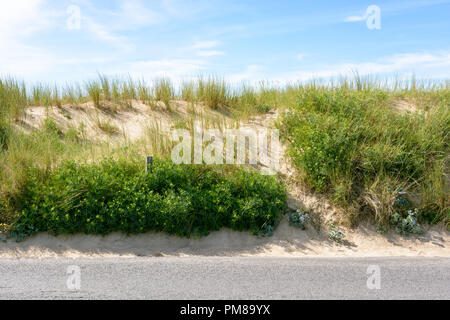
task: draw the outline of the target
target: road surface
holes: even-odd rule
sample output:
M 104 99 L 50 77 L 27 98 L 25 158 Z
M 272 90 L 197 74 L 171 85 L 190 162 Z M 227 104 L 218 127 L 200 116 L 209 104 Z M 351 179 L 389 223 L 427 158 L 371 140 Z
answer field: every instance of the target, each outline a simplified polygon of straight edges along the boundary
M 60 258 L 48 259 L 0 259 L 0 299 L 450 299 L 450 258 L 296 258 L 254 257 L 143 257 L 141 258 L 107 258 L 75 259 Z

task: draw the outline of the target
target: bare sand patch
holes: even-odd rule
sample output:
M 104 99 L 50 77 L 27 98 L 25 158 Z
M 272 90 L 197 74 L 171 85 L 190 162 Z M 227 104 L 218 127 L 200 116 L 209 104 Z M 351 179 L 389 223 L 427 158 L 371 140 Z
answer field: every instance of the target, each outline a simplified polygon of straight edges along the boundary
M 404 237 L 391 231 L 383 235 L 378 234 L 373 226 L 367 225 L 361 225 L 355 230 L 344 230 L 346 237 L 344 243 L 338 244 L 328 239 L 326 228 L 318 232 L 310 226 L 304 231 L 289 225 L 286 215 L 271 237 L 257 237 L 245 232 L 239 232 L 226 229 L 214 232 L 207 236 L 198 239 L 192 238 L 182 238 L 161 233 L 152 232 L 144 234 L 127 236 L 121 233 L 114 233 L 107 236 L 80 235 L 60 236 L 56 237 L 45 233 L 38 234 L 18 243 L 13 240 L 9 240 L 5 243 L 0 242 L 0 258 L 49 258 L 56 257 L 79 258 L 155 256 L 251 256 L 294 257 L 308 256 L 317 257 L 375 257 L 400 256 L 450 257 L 450 236 L 443 226 L 435 226 L 428 229 L 425 235 Z

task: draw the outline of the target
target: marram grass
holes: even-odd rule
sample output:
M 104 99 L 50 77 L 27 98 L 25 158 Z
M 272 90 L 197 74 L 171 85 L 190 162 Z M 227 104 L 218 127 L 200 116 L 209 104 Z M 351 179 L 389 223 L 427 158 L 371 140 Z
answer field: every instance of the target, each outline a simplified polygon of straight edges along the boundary
M 359 77 L 286 84 L 282 86 L 265 81 L 256 85 L 244 84 L 231 84 L 217 77 L 204 77 L 177 84 L 169 79 L 157 79 L 152 82 L 100 75 L 97 79 L 80 84 L 67 84 L 63 86 L 40 84 L 29 86 L 12 78 L 0 78 L 0 223 L 12 226 L 23 210 L 23 198 L 29 196 L 27 189 L 35 174 L 53 176 L 66 161 L 73 161 L 79 165 L 101 163 L 105 156 L 132 157 L 145 151 L 164 158 L 169 156 L 172 143 L 160 133 L 160 128 L 150 127 L 146 136 L 134 143 L 127 141 L 124 145 L 114 146 L 90 142 L 81 124 L 65 131 L 48 121 L 42 128 L 27 134 L 17 129 L 28 106 L 76 106 L 88 102 L 103 110 L 131 107 L 134 100 L 155 107 L 164 106 L 170 116 L 175 99 L 189 102 L 188 110 L 197 116 L 208 116 L 199 110 L 199 105 L 243 120 L 255 115 L 279 110 L 278 123 L 291 160 L 298 172 L 299 182 L 318 192 L 325 194 L 333 203 L 343 208 L 344 218 L 353 223 L 366 216 L 381 226 L 389 226 L 393 218 L 418 208 L 418 219 L 422 222 L 450 224 L 449 162 L 450 156 L 450 81 L 405 81 Z M 99 122 L 100 129 L 113 134 L 117 129 Z M 34 199 L 34 204 L 39 208 L 40 199 Z M 46 214 L 51 214 L 51 204 L 48 208 Z

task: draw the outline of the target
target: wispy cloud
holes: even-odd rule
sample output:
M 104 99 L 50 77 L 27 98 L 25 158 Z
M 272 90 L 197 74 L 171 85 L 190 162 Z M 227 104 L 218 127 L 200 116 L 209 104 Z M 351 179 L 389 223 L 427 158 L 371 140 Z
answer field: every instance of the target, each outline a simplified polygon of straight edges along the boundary
M 228 80 L 234 83 L 237 83 L 245 81 L 251 81 L 249 82 L 263 80 L 264 76 L 263 75 L 264 67 L 265 66 L 253 64 L 255 65 L 248 65 L 243 72 L 236 73 L 232 74 L 228 77 L 227 76 Z
M 198 41 L 196 42 L 191 46 L 188 48 L 192 50 L 203 49 L 210 49 L 215 47 L 219 45 L 220 44 L 218 41 L 214 41 Z
M 364 15 L 360 16 L 349 16 L 344 19 L 345 22 L 356 22 L 363 21 L 367 19 L 367 15 Z
M 86 26 L 84 30 L 88 31 L 95 39 L 112 44 L 112 45 L 125 51 L 129 51 L 133 48 L 132 44 L 128 41 L 127 37 L 117 35 L 113 32 L 106 26 L 102 24 L 96 22 L 89 17 L 85 16 L 83 19 L 83 25 Z
M 0 73 L 4 74 L 25 75 L 44 71 L 51 66 L 52 62 L 47 51 L 38 47 L 26 44 L 26 38 L 51 26 L 51 17 L 56 13 L 45 7 L 46 0 L 16 0 L 14 1 L 2 1 L 0 4 Z
M 0 74 L 10 74 L 21 77 L 30 78 L 39 78 L 39 75 L 57 70 L 61 70 L 69 66 L 85 64 L 95 64 L 100 65 L 105 62 L 111 61 L 112 57 L 105 57 L 97 58 L 92 53 L 89 58 L 82 58 L 69 53 L 65 55 L 59 55 L 45 46 L 41 46 L 36 44 L 29 44 L 29 39 L 45 31 L 49 31 L 59 28 L 67 28 L 65 19 L 67 14 L 65 10 L 57 10 L 52 8 L 47 0 L 16 0 L 12 1 L 4 1 L 0 2 Z M 100 25 L 93 22 L 88 18 L 83 21 L 85 27 L 99 39 L 118 43 L 124 40 L 112 35 Z
M 138 27 L 145 26 L 162 23 L 162 22 L 166 21 L 166 13 L 154 10 L 153 10 L 144 5 L 144 3 L 140 0 L 125 0 L 121 2 L 120 8 L 121 10 L 114 14 L 122 19 L 127 22 L 128 27 Z
M 211 57 L 215 56 L 224 55 L 224 52 L 215 50 L 201 50 L 197 52 L 197 55 L 203 57 Z
M 150 60 L 133 62 L 125 64 L 122 68 L 116 70 L 116 73 L 128 73 L 134 76 L 147 78 L 162 77 L 168 77 L 175 81 L 178 81 L 185 78 L 195 77 L 206 68 L 207 64 L 206 60 L 196 59 L 161 59 L 157 60 Z
M 408 53 L 397 54 L 381 58 L 375 61 L 356 63 L 347 63 L 331 65 L 325 65 L 315 69 L 301 70 L 279 74 L 273 77 L 280 81 L 305 81 L 316 78 L 329 78 L 339 76 L 351 76 L 355 70 L 361 75 L 386 74 L 410 74 L 414 73 L 425 77 L 438 78 L 448 77 L 450 73 L 450 51 L 441 51 L 437 52 L 430 52 Z
M 223 55 L 225 54 L 225 52 L 217 50 L 214 49 L 221 44 L 219 41 L 213 40 L 204 40 L 202 41 L 198 41 L 193 44 L 194 45 L 189 46 L 184 49 L 187 53 L 192 52 L 196 55 L 202 57 L 211 57 Z
M 161 10 L 157 10 L 150 8 L 142 0 L 121 0 L 116 10 L 104 10 L 104 8 L 97 8 L 89 1 L 84 0 L 82 8 L 82 29 L 90 33 L 95 39 L 112 44 L 116 47 L 126 51 L 131 51 L 134 47 L 126 36 L 120 34 L 124 31 L 136 30 L 140 28 L 162 23 L 166 21 L 166 14 Z
M 43 0 L 15 0 L 13 1 L 2 1 L 0 4 L 0 39 L 13 38 L 20 36 L 26 36 L 43 29 L 49 25 L 49 17 L 50 11 L 44 10 L 43 6 L 47 2 Z

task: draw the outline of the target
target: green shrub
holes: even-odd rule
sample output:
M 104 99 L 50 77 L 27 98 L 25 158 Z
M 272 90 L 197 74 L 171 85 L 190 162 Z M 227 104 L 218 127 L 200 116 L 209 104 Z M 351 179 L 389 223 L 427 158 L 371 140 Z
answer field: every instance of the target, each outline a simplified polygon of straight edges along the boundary
M 151 173 L 146 174 L 140 164 L 133 161 L 116 161 L 108 159 L 98 164 L 78 164 L 67 162 L 48 173 L 36 168 L 30 170 L 28 181 L 20 203 L 19 214 L 13 225 L 13 235 L 19 238 L 41 231 L 48 231 L 55 234 L 70 233 L 106 234 L 115 231 L 122 231 L 128 234 L 145 232 L 151 230 L 188 237 L 192 235 L 205 235 L 226 226 L 235 230 L 248 230 L 256 234 L 270 226 L 273 226 L 284 209 L 286 197 L 284 188 L 275 178 L 264 176 L 258 173 L 224 166 L 215 167 L 209 166 L 175 165 L 168 161 L 156 160 Z
M 270 112 L 272 108 L 270 106 L 264 105 L 258 105 L 257 108 L 257 112 L 260 113 L 266 113 Z
M 63 133 L 61 129 L 52 118 L 47 118 L 44 120 L 43 127 L 43 128 L 47 133 L 52 134 L 56 136 L 62 137 L 63 135 Z
M 450 109 L 444 94 L 429 109 L 427 113 L 420 112 L 409 114 L 400 113 L 392 107 L 394 93 L 377 89 L 353 90 L 343 87 L 331 88 L 319 87 L 301 88 L 297 103 L 282 118 L 280 129 L 289 146 L 288 152 L 304 180 L 312 189 L 329 195 L 331 200 L 340 205 L 369 208 L 374 211 L 377 221 L 387 224 L 394 211 L 385 209 L 393 206 L 390 202 L 392 198 L 383 195 L 392 182 L 396 183 L 395 187 L 407 187 L 406 194 L 420 194 L 419 212 L 427 212 L 428 219 L 437 220 L 447 219 L 445 213 L 450 204 L 449 186 L 445 179 L 448 166 L 446 160 L 450 155 Z

